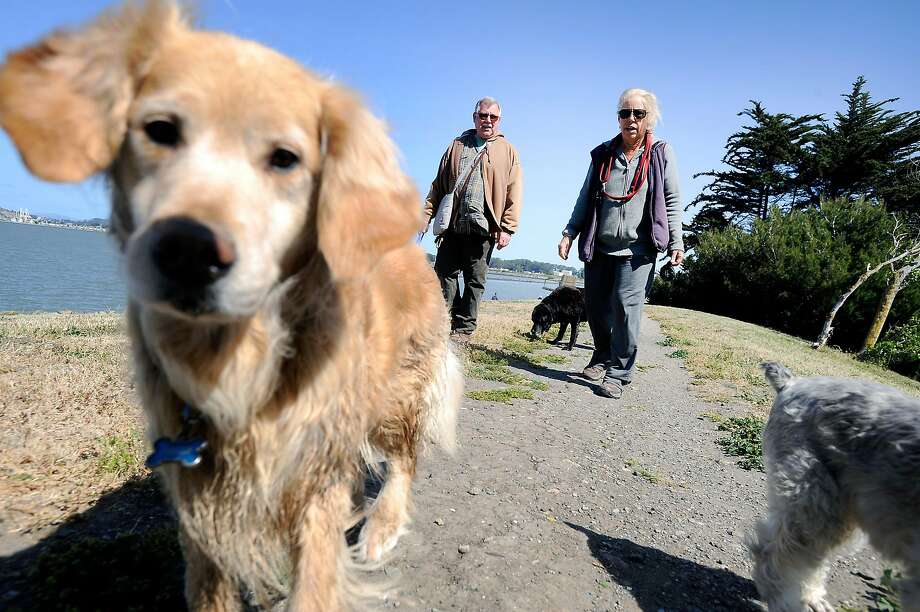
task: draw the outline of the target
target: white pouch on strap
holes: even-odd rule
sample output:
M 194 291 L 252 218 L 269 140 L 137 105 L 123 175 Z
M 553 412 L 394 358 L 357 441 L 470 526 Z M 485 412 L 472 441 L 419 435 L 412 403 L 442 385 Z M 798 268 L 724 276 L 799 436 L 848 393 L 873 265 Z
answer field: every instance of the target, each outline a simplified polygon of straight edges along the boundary
M 473 170 L 475 169 L 486 149 L 486 144 L 475 157 L 462 181 L 458 179 L 452 191 L 442 197 L 432 222 L 432 231 L 434 236 L 439 236 L 447 230 L 451 223 L 454 200 L 454 196 L 457 191 L 457 184 L 463 183 L 461 190 L 465 189 Z
M 454 192 L 452 191 L 442 198 L 432 222 L 432 231 L 434 236 L 439 236 L 446 231 L 450 224 L 452 213 Z

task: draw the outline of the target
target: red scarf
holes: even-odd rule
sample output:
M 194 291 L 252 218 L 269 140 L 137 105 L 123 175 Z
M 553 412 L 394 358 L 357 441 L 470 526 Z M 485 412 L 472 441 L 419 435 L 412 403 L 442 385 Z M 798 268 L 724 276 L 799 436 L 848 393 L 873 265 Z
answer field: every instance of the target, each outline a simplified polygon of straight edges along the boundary
M 604 186 L 608 179 L 614 163 L 617 146 L 622 143 L 622 134 L 618 134 L 611 142 L 610 149 L 610 156 L 607 162 L 603 164 L 600 170 L 601 191 L 607 198 L 617 201 L 626 201 L 632 198 L 642 187 L 647 177 L 651 156 L 651 141 L 652 137 L 651 132 L 647 131 L 644 140 L 644 150 L 639 162 L 639 166 L 635 174 L 628 193 L 622 196 L 611 195 L 605 191 Z

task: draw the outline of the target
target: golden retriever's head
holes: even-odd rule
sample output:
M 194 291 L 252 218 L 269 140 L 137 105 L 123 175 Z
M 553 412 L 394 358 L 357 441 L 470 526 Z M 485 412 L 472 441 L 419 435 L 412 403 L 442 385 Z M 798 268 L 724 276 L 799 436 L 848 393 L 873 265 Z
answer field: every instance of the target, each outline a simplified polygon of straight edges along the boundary
M 77 181 L 107 169 L 113 190 L 112 227 L 125 252 L 130 296 L 137 302 L 175 315 L 227 319 L 247 316 L 257 311 L 271 290 L 314 257 L 324 258 L 335 280 L 368 274 L 383 253 L 405 244 L 422 223 L 417 194 L 399 167 L 395 151 L 381 124 L 350 93 L 309 73 L 290 59 L 254 43 L 221 34 L 191 30 L 172 2 L 153 0 L 140 7 L 132 5 L 105 16 L 79 32 L 53 34 L 34 46 L 10 55 L 0 70 L 0 120 L 33 173 L 48 180 Z

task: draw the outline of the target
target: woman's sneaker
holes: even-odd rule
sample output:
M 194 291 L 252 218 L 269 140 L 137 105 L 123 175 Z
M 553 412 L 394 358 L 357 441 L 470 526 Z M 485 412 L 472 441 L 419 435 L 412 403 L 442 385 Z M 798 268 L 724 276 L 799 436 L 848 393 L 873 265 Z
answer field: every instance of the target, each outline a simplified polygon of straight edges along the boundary
M 622 398 L 623 388 L 618 380 L 606 378 L 595 388 L 595 393 L 600 396 L 614 399 L 618 399 Z
M 582 372 L 582 376 L 587 379 L 593 381 L 598 381 L 604 378 L 606 371 L 606 366 L 601 363 L 587 366 Z

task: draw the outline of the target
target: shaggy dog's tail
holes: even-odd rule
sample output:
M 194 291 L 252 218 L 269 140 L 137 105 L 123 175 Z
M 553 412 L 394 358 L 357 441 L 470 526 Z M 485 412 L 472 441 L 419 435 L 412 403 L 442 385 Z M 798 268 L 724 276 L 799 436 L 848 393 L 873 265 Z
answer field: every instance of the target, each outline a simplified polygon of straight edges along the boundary
M 457 447 L 456 438 L 457 414 L 462 398 L 464 382 L 461 363 L 448 345 L 442 362 L 436 367 L 435 374 L 426 394 L 425 401 L 427 405 L 426 420 L 423 426 L 423 437 L 427 443 L 437 445 L 451 454 Z
M 781 392 L 794 377 L 790 371 L 781 364 L 777 362 L 763 362 L 760 367 L 764 370 L 764 374 L 767 381 L 772 387 L 776 393 Z

